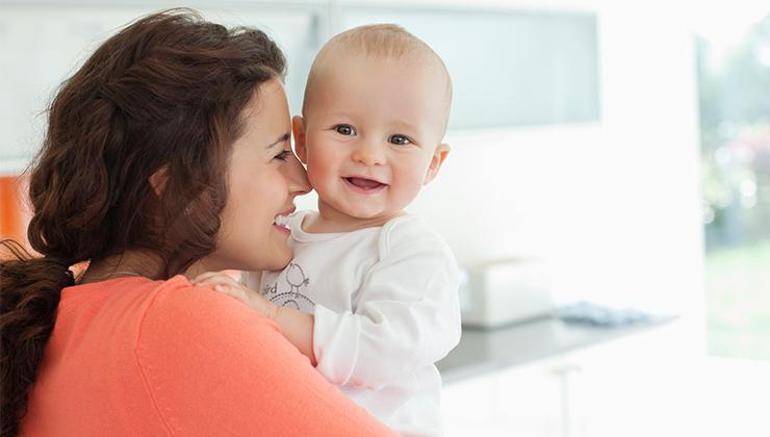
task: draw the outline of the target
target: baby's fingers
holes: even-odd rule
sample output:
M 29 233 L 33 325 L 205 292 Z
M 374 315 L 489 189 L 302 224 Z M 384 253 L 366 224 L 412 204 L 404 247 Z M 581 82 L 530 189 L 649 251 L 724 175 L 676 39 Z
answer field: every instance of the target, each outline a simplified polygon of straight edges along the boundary
M 205 272 L 200 274 L 190 282 L 197 283 L 214 277 L 227 276 L 221 272 L 215 271 L 208 271 L 210 272 Z
M 209 287 L 217 291 L 235 290 L 237 288 L 235 284 L 230 283 L 226 281 L 219 280 L 214 278 L 211 278 L 194 284 L 200 287 Z
M 211 287 L 214 291 L 233 297 L 246 303 L 248 303 L 248 299 L 246 295 L 243 290 L 239 287 L 225 282 L 220 282 L 214 279 L 210 278 L 197 284 L 198 286 L 203 287 Z
M 196 285 L 209 284 L 225 284 L 233 286 L 237 285 L 237 281 L 227 275 L 221 273 L 215 272 L 211 272 L 209 273 L 205 273 L 195 278 L 192 283 Z

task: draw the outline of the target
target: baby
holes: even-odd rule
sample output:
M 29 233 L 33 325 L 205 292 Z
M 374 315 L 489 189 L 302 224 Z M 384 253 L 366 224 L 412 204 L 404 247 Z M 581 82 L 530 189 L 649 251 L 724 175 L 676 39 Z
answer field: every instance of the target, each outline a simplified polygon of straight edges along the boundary
M 309 181 L 318 194 L 318 212 L 304 211 L 276 219 L 277 224 L 289 227 L 296 258 L 281 272 L 262 272 L 258 294 L 217 273 L 205 274 L 195 280 L 237 297 L 276 321 L 287 338 L 299 348 L 329 381 L 392 428 L 405 435 L 441 435 L 439 403 L 441 380 L 434 363 L 444 357 L 460 339 L 460 316 L 458 298 L 459 276 L 458 266 L 447 244 L 420 219 L 403 211 L 425 185 L 436 176 L 450 149 L 443 141 L 451 103 L 451 82 L 444 63 L 428 45 L 396 25 L 362 26 L 337 35 L 324 46 L 313 63 L 307 83 L 301 117 L 291 120 L 297 155 L 307 167 Z

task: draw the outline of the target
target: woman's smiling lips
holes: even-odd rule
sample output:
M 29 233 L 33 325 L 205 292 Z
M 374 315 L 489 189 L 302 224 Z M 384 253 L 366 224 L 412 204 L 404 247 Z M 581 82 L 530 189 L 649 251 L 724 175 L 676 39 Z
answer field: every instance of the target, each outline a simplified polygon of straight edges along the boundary
M 350 177 L 344 177 L 342 178 L 346 186 L 357 193 L 368 194 L 372 194 L 377 193 L 385 189 L 388 185 L 372 179 L 361 177 L 354 176 Z
M 290 229 L 287 227 L 282 225 L 274 224 L 272 225 L 280 232 L 287 234 L 287 235 L 290 234 Z

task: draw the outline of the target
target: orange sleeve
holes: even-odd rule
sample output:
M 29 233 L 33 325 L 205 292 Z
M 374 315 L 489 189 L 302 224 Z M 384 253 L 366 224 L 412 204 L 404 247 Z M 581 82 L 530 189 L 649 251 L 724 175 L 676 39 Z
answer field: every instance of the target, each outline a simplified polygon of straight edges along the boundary
M 136 347 L 136 359 L 147 391 L 170 435 L 199 436 L 224 435 L 317 436 L 382 436 L 395 434 L 350 400 L 329 383 L 310 365 L 309 360 L 284 338 L 275 324 L 257 314 L 238 301 L 207 289 L 193 287 L 185 281 L 169 281 L 171 286 L 159 290 L 142 321 Z

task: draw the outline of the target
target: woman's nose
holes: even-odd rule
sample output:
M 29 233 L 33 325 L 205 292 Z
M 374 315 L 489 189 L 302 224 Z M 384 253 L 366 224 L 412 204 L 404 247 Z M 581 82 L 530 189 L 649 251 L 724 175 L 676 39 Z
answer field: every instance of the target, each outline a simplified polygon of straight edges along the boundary
M 306 171 L 304 167 L 297 158 L 296 156 L 292 155 L 287 167 L 287 176 L 286 174 L 290 195 L 295 196 L 302 195 L 308 193 L 312 188 L 308 180 Z
M 351 157 L 353 161 L 363 164 L 367 166 L 372 166 L 384 164 L 385 160 L 384 154 L 382 148 L 378 145 L 371 142 L 366 142 L 364 141 L 359 144 L 352 153 Z

